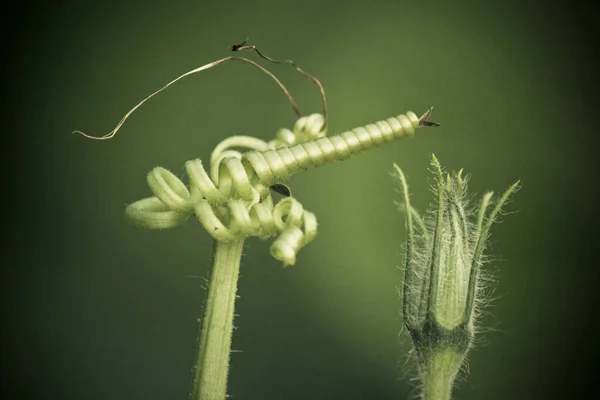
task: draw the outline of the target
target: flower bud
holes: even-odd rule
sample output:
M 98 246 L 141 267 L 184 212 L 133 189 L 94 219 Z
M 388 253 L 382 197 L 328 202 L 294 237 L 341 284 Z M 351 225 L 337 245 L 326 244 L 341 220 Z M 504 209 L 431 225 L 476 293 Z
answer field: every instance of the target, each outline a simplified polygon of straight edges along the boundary
M 432 154 L 432 165 L 435 178 L 434 190 L 437 202 L 431 218 L 424 218 L 411 206 L 405 176 L 398 166 L 394 165 L 396 173 L 401 183 L 407 230 L 405 276 L 402 290 L 404 322 L 412 338 L 418 361 L 420 375 L 423 385 L 423 398 L 428 400 L 449 399 L 454 381 L 473 342 L 476 309 L 481 292 L 479 277 L 483 254 L 491 227 L 502 207 L 519 186 L 519 182 L 512 185 L 501 197 L 489 213 L 493 192 L 488 192 L 482 199 L 476 216 L 467 198 L 467 186 L 461 172 L 444 175 L 436 157 Z

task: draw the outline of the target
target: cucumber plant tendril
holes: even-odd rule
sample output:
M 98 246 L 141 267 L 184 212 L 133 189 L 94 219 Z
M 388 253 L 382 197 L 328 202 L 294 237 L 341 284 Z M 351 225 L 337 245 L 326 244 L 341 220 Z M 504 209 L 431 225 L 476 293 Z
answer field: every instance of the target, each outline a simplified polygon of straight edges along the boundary
M 298 117 L 293 129 L 281 128 L 269 142 L 250 136 L 231 136 L 220 142 L 212 151 L 207 171 L 199 158 L 185 162 L 189 186 L 167 169 L 157 166 L 147 174 L 147 183 L 153 195 L 126 206 L 126 217 L 136 226 L 151 229 L 162 229 L 174 227 L 186 221 L 193 214 L 215 241 L 213 263 L 201 331 L 190 399 L 223 400 L 227 397 L 227 383 L 235 301 L 241 254 L 245 238 L 254 236 L 264 239 L 275 237 L 270 249 L 271 255 L 286 266 L 295 264 L 298 251 L 315 238 L 317 231 L 316 216 L 303 208 L 302 204 L 292 196 L 290 188 L 283 182 L 298 172 L 348 158 L 365 150 L 405 137 L 413 136 L 417 128 L 440 125 L 430 120 L 432 106 L 420 117 L 411 112 L 353 129 L 331 137 L 326 137 L 327 111 L 325 91 L 320 81 L 290 60 L 277 60 L 267 56 L 255 46 L 249 46 L 244 42 L 230 47 L 233 52 L 251 51 L 270 63 L 289 65 L 316 85 L 320 93 L 323 107 L 322 114 L 301 115 L 298 106 L 288 90 L 274 74 L 256 62 L 245 57 L 229 56 L 188 71 L 156 90 L 129 110 L 111 131 L 101 136 L 94 136 L 78 131 L 73 132 L 95 140 L 113 139 L 130 115 L 150 99 L 182 79 L 229 61 L 241 61 L 258 69 L 272 78 L 284 93 Z M 276 203 L 272 196 L 273 191 L 286 196 Z

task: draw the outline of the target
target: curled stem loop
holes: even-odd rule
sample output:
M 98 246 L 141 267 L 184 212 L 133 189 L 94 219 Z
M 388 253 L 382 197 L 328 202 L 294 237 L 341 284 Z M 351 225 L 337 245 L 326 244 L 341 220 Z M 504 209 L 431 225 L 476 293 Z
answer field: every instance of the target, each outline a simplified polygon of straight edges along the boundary
M 201 160 L 197 159 L 186 162 L 186 169 L 190 183 L 190 189 L 175 175 L 163 167 L 155 167 L 147 176 L 147 182 L 154 196 L 130 204 L 126 209 L 126 216 L 137 226 L 152 229 L 162 229 L 174 227 L 186 221 L 191 213 L 195 214 L 199 221 L 211 236 L 218 241 L 231 242 L 251 236 L 256 236 L 264 239 L 275 235 L 279 236 L 271 246 L 271 255 L 289 265 L 294 264 L 298 251 L 315 238 L 317 227 L 316 216 L 304 209 L 298 200 L 288 197 L 274 204 L 268 186 L 259 181 L 251 182 L 253 172 L 242 163 L 243 153 L 232 148 L 245 148 L 255 150 L 265 150 L 289 143 L 293 144 L 323 135 L 321 128 L 322 116 L 314 115 L 299 119 L 293 130 L 282 129 L 272 141 L 268 142 L 249 136 L 234 136 L 226 139 L 217 145 L 211 156 L 210 173 L 205 170 Z
M 322 128 L 323 116 L 316 114 L 300 118 L 296 123 L 293 130 L 281 129 L 269 143 L 249 136 L 233 136 L 218 144 L 210 157 L 210 172 L 206 171 L 200 159 L 187 161 L 185 167 L 190 181 L 190 189 L 174 174 L 162 167 L 156 167 L 147 175 L 147 182 L 155 197 L 140 200 L 128 206 L 125 214 L 138 226 L 157 229 L 174 227 L 185 221 L 190 214 L 194 213 L 204 227 L 216 240 L 231 241 L 248 236 L 266 237 L 278 234 L 280 238 L 273 243 L 272 255 L 288 264 L 294 263 L 296 252 L 313 238 L 316 232 L 316 217 L 304 210 L 301 218 L 291 219 L 290 214 L 296 207 L 297 200 L 290 197 L 274 207 L 269 188 L 300 171 L 347 158 L 364 150 L 414 134 L 416 128 L 420 127 L 420 119 L 411 111 L 405 115 L 401 115 L 351 130 L 332 137 L 326 137 Z M 273 220 L 280 210 L 286 210 L 286 221 L 295 221 L 293 229 Z M 233 147 L 251 149 L 242 153 Z

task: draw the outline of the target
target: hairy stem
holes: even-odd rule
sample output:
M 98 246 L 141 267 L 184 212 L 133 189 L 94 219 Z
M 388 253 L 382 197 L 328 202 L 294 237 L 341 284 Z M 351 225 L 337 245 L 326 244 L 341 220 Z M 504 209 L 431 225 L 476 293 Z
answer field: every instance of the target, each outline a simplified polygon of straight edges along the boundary
M 429 356 L 424 368 L 424 375 L 422 393 L 422 400 L 450 400 L 453 385 L 460 368 L 464 355 L 459 352 L 452 349 L 437 349 Z
M 209 288 L 204 317 L 201 329 L 199 348 L 195 369 L 193 385 L 189 400 L 226 400 L 227 383 L 233 326 L 234 306 L 236 296 L 240 262 L 244 239 L 229 242 L 219 241 L 214 241 L 214 263 L 210 279 Z

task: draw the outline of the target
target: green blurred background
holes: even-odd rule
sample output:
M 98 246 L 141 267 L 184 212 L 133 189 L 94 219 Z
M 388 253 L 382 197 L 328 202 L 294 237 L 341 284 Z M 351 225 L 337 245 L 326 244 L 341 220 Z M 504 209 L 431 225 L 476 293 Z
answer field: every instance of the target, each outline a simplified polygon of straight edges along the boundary
M 524 185 L 493 234 L 492 269 L 497 280 L 492 307 L 484 318 L 485 329 L 469 359 L 470 374 L 455 392 L 456 399 L 574 398 L 583 388 L 587 370 L 577 366 L 595 350 L 586 340 L 593 316 L 590 289 L 597 283 L 589 237 L 594 216 L 596 129 L 591 101 L 595 67 L 588 61 L 595 10 L 561 3 L 450 2 L 270 1 L 250 2 L 77 2 L 20 6 L 3 17 L 8 36 L 7 113 L 9 128 L 3 133 L 13 156 L 4 176 L 15 181 L 5 188 L 7 218 L 2 287 L 2 385 L 15 398 L 58 399 L 186 399 L 188 391 L 212 242 L 196 221 L 166 232 L 133 229 L 123 218 L 124 205 L 149 195 L 144 175 L 157 164 L 182 175 L 184 161 L 198 157 L 206 160 L 215 144 L 231 134 L 247 134 L 269 139 L 279 127 L 291 127 L 296 119 L 283 95 L 269 78 L 246 65 L 233 62 L 188 78 L 152 100 L 129 119 L 115 139 L 101 143 L 70 134 L 76 128 L 96 135 L 109 131 L 129 108 L 164 83 L 188 70 L 230 54 L 227 47 L 247 37 L 275 59 L 291 58 L 322 81 L 328 94 L 331 134 L 411 110 L 418 113 L 435 104 L 434 119 L 444 125 L 340 163 L 301 174 L 290 182 L 296 197 L 319 218 L 319 238 L 301 251 L 296 266 L 286 269 L 268 255 L 270 242 L 248 239 L 242 266 L 233 349 L 229 393 L 236 399 L 406 399 L 415 394 L 405 356 L 411 345 L 403 334 L 398 292 L 404 224 L 393 202 L 400 198 L 390 173 L 394 161 L 407 173 L 415 205 L 422 210 L 430 203 L 428 163 L 432 151 L 450 171 L 463 168 L 472 174 L 471 190 L 481 196 L 487 189 L 502 190 L 519 178 Z M 317 90 L 304 78 L 284 66 L 268 66 L 285 82 L 305 114 L 321 111 Z

